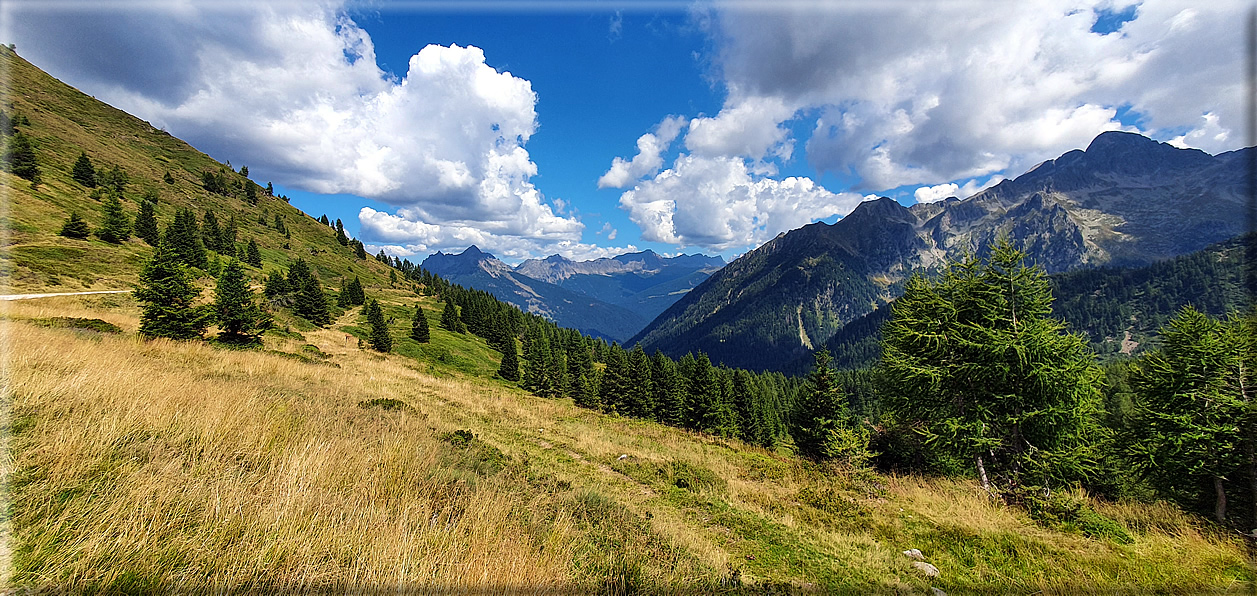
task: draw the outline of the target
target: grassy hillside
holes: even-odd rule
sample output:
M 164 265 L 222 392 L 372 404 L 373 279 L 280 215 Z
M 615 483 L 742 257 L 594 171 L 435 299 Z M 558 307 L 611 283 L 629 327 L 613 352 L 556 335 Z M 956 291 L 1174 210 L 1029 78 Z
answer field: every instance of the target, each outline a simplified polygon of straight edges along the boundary
M 86 152 L 98 173 L 118 165 L 130 179 L 124 194 L 124 208 L 133 221 L 146 190 L 156 190 L 158 227 L 164 229 L 179 208 L 192 208 L 200 219 L 211 210 L 221 223 L 235 216 L 239 242 L 257 241 L 263 258 L 264 270 L 250 269 L 250 275 L 260 281 L 264 271 L 285 267 L 297 256 L 307 259 L 329 289 L 339 288 L 339 277 L 358 275 L 366 286 L 388 287 L 388 268 L 372 259 L 355 260 L 352 250 L 335 242 L 335 232 L 278 198 L 260 195 L 256 206 L 245 201 L 242 192 L 233 197 L 210 193 L 201 187 L 201 171 L 225 171 L 235 184 L 244 178 L 178 139 L 134 117 L 91 98 L 53 78 L 5 48 L 0 50 L 0 89 L 5 113 L 24 115 L 31 123 L 18 128 L 35 142 L 43 182 L 35 189 L 25 180 L 8 173 L 0 173 L 5 208 L 0 217 L 5 236 L 0 240 L 1 284 L 8 286 L 8 293 L 126 289 L 134 283 L 141 264 L 153 249 L 137 237 L 116 246 L 97 239 L 75 240 L 56 235 L 73 210 L 95 228 L 101 221 L 101 200 L 92 198 L 90 190 L 71 179 L 71 168 L 81 152 Z M 272 226 L 278 214 L 292 238 L 287 238 Z M 170 173 L 174 184 L 164 182 L 165 173 Z
M 500 356 L 480 339 L 432 326 L 432 342 L 420 345 L 407 338 L 411 308 L 420 303 L 435 324 L 442 306 L 408 287 L 392 287 L 383 264 L 356 259 L 326 228 L 277 199 L 264 197 L 256 206 L 201 190 L 197 172 L 219 166 L 186 145 L 53 80 L 8 52 L 0 52 L 9 70 L 10 109 L 28 116 L 44 170 L 43 186 L 0 173 L 6 195 L 4 270 L 13 292 L 127 288 L 151 248 L 135 238 L 121 245 L 64 239 L 54 234 L 72 209 L 96 222 L 100 205 L 68 176 L 79 150 L 128 170 L 134 189 L 153 184 L 161 194 L 159 218 L 164 226 L 177 206 L 237 215 L 241 239 L 255 238 L 263 247 L 264 270 L 284 267 L 298 255 L 311 261 L 330 290 L 340 275 L 357 274 L 393 319 L 394 352 L 385 356 L 359 347 L 366 325 L 357 307 L 323 329 L 282 314 L 280 328 L 265 335 L 260 350 L 228 350 L 207 342 L 144 341 L 137 337 L 139 308 L 129 294 L 59 297 L 1 303 L 0 330 L 6 361 L 5 474 L 9 506 L 0 531 L 10 546 L 0 564 L 5 588 L 94 592 L 389 590 L 420 593 L 700 593 L 749 591 L 883 593 L 978 592 L 1109 593 L 1132 590 L 1170 593 L 1239 590 L 1255 578 L 1240 541 L 1166 505 L 1090 503 L 1115 524 L 1067 523 L 1045 528 L 1017 510 L 985 498 L 972 482 L 889 476 L 806 462 L 733 441 L 577 408 L 570 401 L 541 399 L 493 376 Z M 942 575 L 927 579 L 901 551 L 917 547 Z M 256 221 L 284 216 L 291 239 Z M 161 181 L 168 168 L 176 183 Z

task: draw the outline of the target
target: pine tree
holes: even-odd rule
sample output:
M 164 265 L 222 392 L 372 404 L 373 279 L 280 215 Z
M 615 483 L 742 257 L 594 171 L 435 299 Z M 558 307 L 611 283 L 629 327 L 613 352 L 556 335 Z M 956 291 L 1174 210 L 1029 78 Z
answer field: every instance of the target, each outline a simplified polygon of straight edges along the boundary
M 221 233 L 216 217 L 212 211 L 206 211 L 202 221 L 201 229 L 202 235 L 202 243 L 208 249 L 219 253 L 223 252 L 222 248 L 219 244 Z
M 208 259 L 201 238 L 195 213 L 186 208 L 179 210 L 163 236 L 164 241 L 168 242 L 184 264 L 188 266 L 205 270 L 208 266 Z
M 653 419 L 655 407 L 651 377 L 650 360 L 639 343 L 628 355 L 626 372 L 625 401 L 625 414 L 638 418 Z
M 362 242 L 355 239 L 352 243 L 355 251 L 355 254 L 359 260 L 364 260 L 367 258 L 365 248 Z
M 220 332 L 219 339 L 224 342 L 241 343 L 254 343 L 272 324 L 272 317 L 260 308 L 244 274 L 241 264 L 233 258 L 225 267 L 217 282 L 213 306 Z
M 319 219 L 318 221 L 324 225 L 329 225 L 330 227 L 330 222 L 326 214 L 323 214 Z
M 247 179 L 249 176 L 249 168 L 246 166 L 242 166 L 239 172 L 241 176 L 242 176 Z
M 1102 374 L 1083 337 L 1066 333 L 1064 324 L 1050 317 L 1051 290 L 1041 269 L 1024 264 L 1025 255 L 1000 238 L 986 262 L 970 257 L 948 264 L 936 283 L 915 275 L 906 283 L 904 295 L 895 303 L 892 319 L 883 327 L 882 390 L 893 413 L 923 434 L 926 444 L 972 462 L 984 489 L 995 487 L 1015 497 L 1022 489 L 1034 486 L 1044 487 L 1086 477 L 1093 465 L 1093 446 L 1103 433 L 1097 424 Z
M 391 351 L 392 339 L 383 311 L 377 300 L 371 299 L 365 306 L 364 312 L 371 328 L 368 340 L 373 349 L 386 353 Z
M 503 355 L 500 366 L 497 372 L 499 376 L 509 381 L 516 382 L 520 380 L 520 370 L 518 356 L 514 339 L 510 337 L 508 345 L 503 346 Z
M 100 228 L 96 230 L 96 235 L 106 242 L 120 243 L 129 239 L 131 231 L 130 219 L 123 210 L 122 204 L 116 196 L 111 194 L 104 201 L 102 205 L 102 223 Z
M 336 304 L 338 308 L 347 308 L 350 306 L 347 288 L 347 280 L 342 277 L 340 290 L 337 295 Z
M 249 181 L 246 181 L 244 185 L 245 201 L 251 205 L 256 205 L 258 201 L 257 189 L 256 185 Z
M 163 337 L 175 339 L 192 339 L 202 337 L 213 315 L 208 305 L 196 305 L 197 299 L 201 292 L 169 243 L 162 239 L 154 254 L 141 271 L 134 295 L 139 302 L 143 303 L 139 333 L 146 337 Z
M 415 314 L 412 319 L 412 328 L 410 337 L 420 343 L 428 343 L 430 340 L 430 331 L 428 322 L 425 314 L 420 306 L 416 306 Z
M 684 372 L 687 397 L 687 427 L 704 432 L 717 433 L 722 427 L 722 419 L 720 389 L 708 356 L 701 352 L 697 357 L 693 358 L 689 370 Z
M 3 158 L 6 169 L 12 173 L 33 183 L 40 178 L 40 171 L 34 145 L 28 136 L 21 132 L 17 132 L 10 139 Z
M 72 177 L 75 181 L 88 188 L 93 188 L 97 186 L 96 173 L 90 161 L 85 152 L 81 152 L 72 169 Z
M 685 423 L 687 410 L 684 391 L 676 363 L 661 352 L 657 351 L 652 358 L 652 381 L 655 392 L 656 418 L 661 423 L 679 427 Z
M 451 297 L 447 295 L 441 317 L 441 326 L 446 329 L 454 333 L 465 333 L 466 329 L 459 316 L 457 308 L 454 304 Z
M 135 221 L 135 235 L 143 240 L 151 246 L 156 246 L 160 241 L 160 233 L 155 216 L 155 209 L 153 203 L 146 201 L 141 201 L 139 212 Z
M 90 234 L 90 229 L 86 221 L 81 218 L 76 212 L 72 212 L 60 230 L 59 235 L 70 238 L 79 239 L 86 239 Z
M 791 431 L 800 454 L 816 459 L 832 456 L 831 441 L 833 434 L 838 432 L 847 417 L 840 385 L 831 366 L 831 355 L 827 348 L 822 348 L 814 353 L 814 367 L 801 391 L 795 406 L 794 421 Z
M 338 218 L 335 223 L 337 237 L 337 241 L 343 246 L 349 246 L 349 240 L 345 232 L 344 227 L 342 221 Z
M 1143 356 L 1131 373 L 1136 392 L 1136 410 L 1127 442 L 1132 466 L 1162 494 L 1200 512 L 1212 509 L 1215 519 L 1224 525 L 1228 519 L 1228 487 L 1247 479 L 1251 492 L 1250 517 L 1241 522 L 1243 528 L 1257 526 L 1257 467 L 1253 443 L 1257 438 L 1257 416 L 1251 396 L 1255 363 L 1254 338 L 1244 319 L 1215 320 L 1189 306 L 1182 309 L 1160 332 L 1162 347 Z
M 251 238 L 248 243 L 245 252 L 245 263 L 258 268 L 262 268 L 262 260 L 259 248 L 255 240 Z
M 266 195 L 269 196 L 274 196 L 274 188 L 272 183 L 270 182 L 269 181 L 266 187 Z
M 300 287 L 293 307 L 294 313 L 319 326 L 325 326 L 331 323 L 331 312 L 325 295 L 317 277 L 311 275 Z
M 348 304 L 351 306 L 363 305 L 366 300 L 365 293 L 359 278 L 356 275 L 353 280 L 349 282 L 346 289 L 348 296 Z
M 277 299 L 290 293 L 294 290 L 284 275 L 277 270 L 273 270 L 267 276 L 264 283 L 264 295 L 270 299 Z

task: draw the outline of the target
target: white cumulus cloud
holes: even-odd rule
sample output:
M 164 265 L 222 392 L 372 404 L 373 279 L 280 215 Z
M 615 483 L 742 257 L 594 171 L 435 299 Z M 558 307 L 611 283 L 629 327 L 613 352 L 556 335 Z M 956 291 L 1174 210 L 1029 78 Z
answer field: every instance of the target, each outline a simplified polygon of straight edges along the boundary
M 781 180 L 755 177 L 742 158 L 681 155 L 671 168 L 623 193 L 619 204 L 629 212 L 630 219 L 640 227 L 645 240 L 721 251 L 767 241 L 777 234 L 835 214 L 844 215 L 863 199 L 860 195 L 851 193 L 835 194 L 817 185 L 810 178 L 792 177 Z
M 818 120 L 805 146 L 808 162 L 820 171 L 859 178 L 859 188 L 878 190 L 913 184 L 934 185 L 1004 172 L 1015 175 L 1032 164 L 1087 145 L 1101 131 L 1126 128 L 1118 120 L 1123 109 L 1136 113 L 1139 132 L 1214 153 L 1239 148 L 1244 116 L 1242 64 L 1243 26 L 1249 6 L 1236 0 L 1203 3 L 1186 0 L 1144 0 L 1136 4 L 1134 18 L 1108 34 L 1090 30 L 1102 14 L 1123 9 L 1132 2 L 1104 0 L 1033 1 L 992 4 L 963 2 L 797 4 L 763 10 L 756 5 L 715 5 L 697 20 L 711 35 L 713 71 L 729 92 L 727 125 L 705 130 L 706 124 L 693 123 L 685 144 L 696 153 L 755 156 L 775 144 L 789 146 L 782 125 L 801 114 L 817 114 Z M 753 100 L 759 109 L 733 113 Z
M 250 166 L 255 178 L 273 180 L 285 186 L 321 193 L 346 193 L 375 199 L 396 207 L 394 216 L 365 209 L 360 218 L 363 240 L 435 247 L 466 246 L 467 240 L 520 251 L 579 241 L 583 226 L 576 217 L 562 217 L 530 181 L 538 172 L 525 146 L 537 127 L 536 96 L 529 81 L 492 67 L 479 47 L 457 45 L 424 47 L 410 58 L 405 72 L 395 77 L 379 69 L 371 36 L 335 6 L 311 3 L 236 4 L 227 9 L 195 0 L 162 10 L 126 11 L 99 17 L 115 25 L 92 33 L 108 45 L 110 36 L 141 36 L 142 54 L 170 54 L 171 81 L 101 74 L 99 97 L 189 140 L 214 156 Z M 74 44 L 75 27 L 89 28 L 93 20 L 75 12 L 69 25 L 36 10 L 29 21 L 47 29 L 63 28 L 58 37 Z
M 655 127 L 654 132 L 643 134 L 637 141 L 638 154 L 628 161 L 616 156 L 609 170 L 598 179 L 598 188 L 625 188 L 642 177 L 653 175 L 659 171 L 663 164 L 662 154 L 670 146 L 686 123 L 684 118 L 677 116 L 668 116 Z

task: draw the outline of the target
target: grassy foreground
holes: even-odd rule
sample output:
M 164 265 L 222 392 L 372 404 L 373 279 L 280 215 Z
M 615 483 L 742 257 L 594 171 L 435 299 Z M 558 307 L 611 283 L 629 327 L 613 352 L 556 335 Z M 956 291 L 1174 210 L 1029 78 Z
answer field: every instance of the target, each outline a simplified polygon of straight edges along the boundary
M 931 585 L 952 593 L 1247 593 L 1255 576 L 1242 544 L 1165 505 L 1095 503 L 1098 511 L 1120 522 L 1132 539 L 1129 543 L 1039 527 L 1018 511 L 987 501 L 970 482 L 875 475 L 803 463 L 759 449 L 640 421 L 608 417 L 574 407 L 569 400 L 542 400 L 486 376 L 488 351 L 434 329 L 433 345 L 399 345 L 401 353 L 385 356 L 358 349 L 359 311 L 350 311 L 332 328 L 266 336 L 266 351 L 233 351 L 197 343 L 138 340 L 138 311 L 127 294 L 4 303 L 0 332 L 7 358 L 9 554 L 7 586 L 21 588 L 116 592 L 377 590 L 423 593 L 651 593 L 766 592 L 930 593 Z M 123 330 L 116 334 L 47 323 L 57 317 L 99 318 Z M 927 579 L 900 551 L 918 547 L 942 575 Z

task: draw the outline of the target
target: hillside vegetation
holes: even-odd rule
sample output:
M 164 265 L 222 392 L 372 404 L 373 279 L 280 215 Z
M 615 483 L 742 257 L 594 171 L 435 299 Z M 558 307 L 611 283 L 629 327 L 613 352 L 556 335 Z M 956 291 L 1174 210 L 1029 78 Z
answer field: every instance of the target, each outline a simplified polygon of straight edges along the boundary
M 239 244 L 256 241 L 263 267 L 245 267 L 254 284 L 304 258 L 328 293 L 355 276 L 390 319 L 391 354 L 364 349 L 372 330 L 360 306 L 333 308 L 331 323 L 320 327 L 273 303 L 277 324 L 249 349 L 232 349 L 219 342 L 141 338 L 139 305 L 130 293 L 4 302 L 0 330 L 6 356 L 7 493 L 5 587 L 45 591 L 104 592 L 390 590 L 419 593 L 653 593 L 772 592 L 930 593 L 933 586 L 952 593 L 1108 593 L 1131 590 L 1172 593 L 1237 590 L 1255 579 L 1242 542 L 1222 529 L 1168 505 L 1102 501 L 1075 490 L 1067 500 L 1094 514 L 1049 525 L 982 493 L 973 480 L 888 474 L 794 457 L 787 443 L 774 449 L 579 407 L 570 399 L 540 398 L 497 376 L 502 350 L 481 338 L 435 324 L 449 307 L 411 277 L 336 240 L 336 231 L 263 192 L 250 204 L 245 177 L 167 135 L 58 83 L 9 51 L 0 51 L 9 74 L 5 112 L 30 118 L 18 128 L 34 142 L 43 176 L 39 184 L 0 172 L 6 198 L 4 272 L 14 293 L 129 288 L 154 249 L 137 237 L 117 243 L 57 235 L 72 211 L 99 227 L 103 203 L 70 177 L 74 162 L 85 151 L 100 170 L 118 166 L 130 177 L 122 202 L 132 220 L 147 189 L 157 189 L 157 221 L 164 230 L 180 207 L 237 220 Z M 418 304 L 429 314 L 430 342 L 410 339 L 410 314 Z M 930 579 L 902 552 L 915 548 L 942 573 Z M 206 170 L 228 180 L 226 192 L 209 192 L 200 180 Z M 202 289 L 214 286 L 208 273 L 196 269 Z M 464 314 L 481 298 L 462 293 Z

